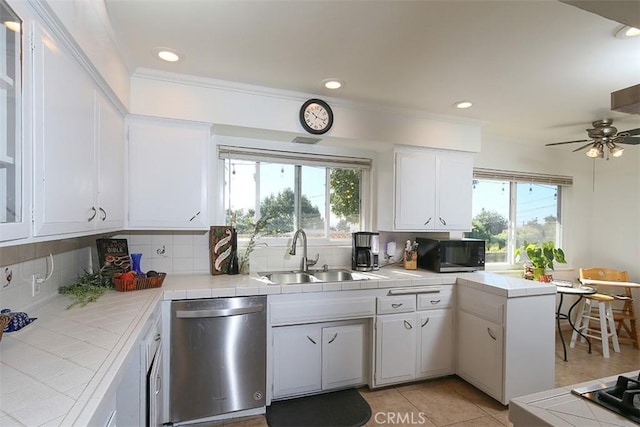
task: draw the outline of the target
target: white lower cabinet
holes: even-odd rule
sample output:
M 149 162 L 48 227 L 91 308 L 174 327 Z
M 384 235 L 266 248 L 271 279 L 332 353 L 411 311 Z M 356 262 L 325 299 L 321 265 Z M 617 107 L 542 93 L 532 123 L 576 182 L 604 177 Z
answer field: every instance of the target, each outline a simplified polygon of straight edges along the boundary
M 454 301 L 452 286 L 435 287 L 433 292 L 419 295 L 378 297 L 378 315 L 376 319 L 376 339 L 374 387 L 445 375 L 452 374 L 455 366 L 454 341 L 455 331 L 454 327 L 455 317 L 451 307 Z M 383 314 L 394 312 L 398 314 Z
M 464 378 L 473 380 L 474 384 L 481 386 L 484 391 L 493 396 L 501 396 L 503 379 L 503 355 L 504 341 L 502 325 L 481 318 L 465 312 L 461 311 L 459 315 L 459 321 L 458 338 L 459 344 L 458 373 Z
M 455 361 L 454 348 L 454 338 L 455 334 L 454 323 L 455 316 L 452 309 L 444 309 L 418 313 L 419 337 L 416 378 L 423 378 L 450 374 L 454 372 Z
M 459 376 L 505 405 L 514 397 L 551 389 L 555 386 L 555 294 L 529 295 L 525 297 L 515 297 L 509 298 L 466 286 L 458 286 L 458 304 L 459 304 L 457 329 L 458 363 L 456 372 Z
M 273 398 L 279 398 L 305 394 L 344 387 L 360 385 L 366 383 L 365 357 L 366 323 L 355 323 L 313 324 L 277 327 L 273 329 Z
M 416 352 L 416 317 L 415 313 L 402 314 L 379 316 L 376 321 L 376 360 L 375 385 L 382 385 L 409 381 L 415 378 Z

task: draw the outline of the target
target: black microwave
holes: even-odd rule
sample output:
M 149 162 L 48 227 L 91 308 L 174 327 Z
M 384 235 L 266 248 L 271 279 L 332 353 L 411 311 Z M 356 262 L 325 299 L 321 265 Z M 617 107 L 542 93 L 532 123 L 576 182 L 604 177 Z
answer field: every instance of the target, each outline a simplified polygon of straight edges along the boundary
M 419 268 L 425 269 L 440 273 L 449 272 L 466 272 L 480 270 L 484 270 L 485 260 L 485 240 L 467 238 L 459 239 L 440 239 L 416 238 L 416 239 L 418 246 L 417 250 L 418 254 L 417 264 Z

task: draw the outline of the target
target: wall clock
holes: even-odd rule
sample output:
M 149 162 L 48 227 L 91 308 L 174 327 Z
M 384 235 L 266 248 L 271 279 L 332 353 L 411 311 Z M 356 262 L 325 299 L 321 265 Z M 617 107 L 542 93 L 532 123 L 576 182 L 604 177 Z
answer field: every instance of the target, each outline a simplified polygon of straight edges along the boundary
M 310 99 L 303 104 L 300 110 L 299 116 L 301 124 L 306 131 L 312 134 L 324 134 L 332 127 L 333 121 L 333 113 L 331 108 L 326 102 L 319 99 Z

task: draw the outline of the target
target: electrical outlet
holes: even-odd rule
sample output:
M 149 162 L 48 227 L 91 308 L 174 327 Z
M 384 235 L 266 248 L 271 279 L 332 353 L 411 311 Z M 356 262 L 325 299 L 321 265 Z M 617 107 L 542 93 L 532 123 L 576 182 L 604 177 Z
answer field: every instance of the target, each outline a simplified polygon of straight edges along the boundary
M 39 278 L 37 274 L 34 274 L 32 277 L 32 297 L 35 297 L 40 291 L 40 285 Z

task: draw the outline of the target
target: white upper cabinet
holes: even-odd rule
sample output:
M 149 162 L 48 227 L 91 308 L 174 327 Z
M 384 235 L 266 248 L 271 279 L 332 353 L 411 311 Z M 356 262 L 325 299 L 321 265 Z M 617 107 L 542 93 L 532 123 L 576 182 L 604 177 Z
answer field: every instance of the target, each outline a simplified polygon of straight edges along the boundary
M 393 153 L 393 165 L 383 159 L 379 179 L 378 206 L 379 230 L 431 231 L 466 231 L 471 229 L 471 222 L 473 159 L 470 153 L 414 148 L 396 148 Z
M 128 229 L 209 229 L 208 199 L 210 124 L 146 117 L 131 117 L 128 122 L 129 148 L 128 167 L 129 171 L 128 194 Z
M 92 79 L 73 56 L 67 52 L 65 46 L 57 41 L 41 27 L 36 26 L 33 48 L 34 68 L 34 120 L 38 125 L 34 127 L 35 152 L 34 157 L 34 236 L 90 232 L 95 230 L 122 229 L 123 223 L 124 185 L 124 119 L 96 90 Z
M 98 222 L 101 229 L 122 229 L 124 225 L 124 209 L 125 189 L 124 185 L 125 175 L 125 123 L 123 118 L 110 102 L 98 95 L 96 105 L 97 129 L 96 136 L 97 150 L 97 196 Z
M 0 16 L 2 16 L 4 25 L 0 25 L 0 242 L 28 237 L 29 233 L 30 216 L 28 210 L 29 184 L 26 180 L 29 171 L 28 160 L 25 156 L 25 149 L 27 145 L 23 136 L 22 95 L 21 84 L 23 80 L 22 70 L 23 66 L 22 39 L 20 31 L 15 31 L 10 28 L 21 28 L 23 23 L 16 14 L 4 1 L 0 1 Z M 8 22 L 14 23 L 13 27 Z

